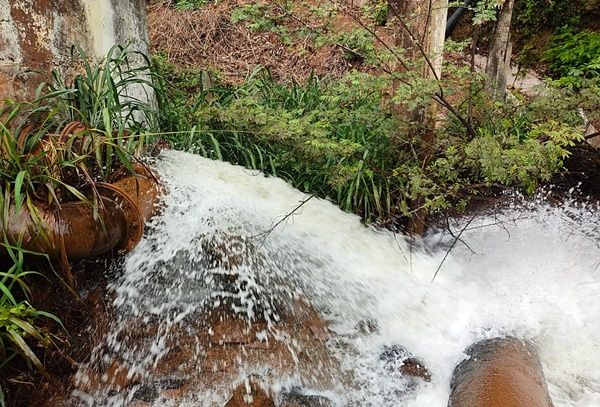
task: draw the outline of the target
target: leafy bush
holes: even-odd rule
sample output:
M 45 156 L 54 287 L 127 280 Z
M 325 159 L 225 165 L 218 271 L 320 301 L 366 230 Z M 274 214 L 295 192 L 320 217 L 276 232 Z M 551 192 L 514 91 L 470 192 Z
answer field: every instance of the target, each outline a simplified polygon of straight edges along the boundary
M 284 24 L 280 24 L 282 18 L 273 7 L 265 4 L 258 3 L 242 5 L 233 9 L 231 13 L 231 22 L 234 24 L 244 22 L 247 28 L 253 31 L 257 31 L 272 32 L 278 34 L 282 42 L 286 45 L 292 45 L 292 38 L 287 28 Z
M 549 63 L 549 67 L 553 75 L 561 80 L 563 84 L 575 86 L 581 86 L 589 79 L 600 76 L 600 33 L 585 30 L 577 33 L 569 31 L 554 35 L 549 43 L 544 55 L 545 60 Z
M 513 26 L 517 33 L 521 42 L 525 42 L 533 36 L 537 35 L 545 29 L 556 30 L 566 26 L 571 27 L 578 27 L 580 16 L 585 8 L 584 5 L 585 1 L 579 0 L 524 0 L 515 2 L 514 17 L 514 22 Z
M 380 112 L 382 82 L 376 78 L 356 73 L 333 85 L 326 85 L 314 75 L 304 84 L 293 83 L 285 85 L 274 82 L 267 71 L 258 70 L 241 88 L 217 89 L 212 90 L 215 98 L 211 103 L 199 106 L 195 113 L 197 124 L 189 135 L 170 137 L 175 146 L 213 158 L 225 160 L 282 177 L 301 189 L 329 197 L 339 203 L 344 209 L 357 211 L 368 218 L 383 217 L 390 209 L 389 191 L 384 174 L 391 169 L 389 162 L 397 160 L 386 147 L 395 125 L 391 115 Z
M 26 301 L 17 299 L 17 284 L 23 294 L 27 294 L 28 288 L 24 281 L 24 277 L 36 273 L 23 270 L 23 252 L 14 247 L 9 247 L 10 253 L 21 257 L 8 271 L 0 273 L 0 369 L 17 354 L 21 355 L 38 369 L 43 372 L 43 365 L 24 339 L 31 338 L 42 345 L 47 345 L 50 340 L 49 336 L 40 329 L 35 326 L 36 319 L 40 317 L 50 318 L 60 324 L 59 320 L 53 315 L 35 309 Z
M 39 318 L 44 318 L 52 320 L 62 326 L 60 320 L 55 316 L 46 312 L 37 310 L 24 298 L 29 298 L 30 292 L 25 280 L 28 276 L 39 273 L 31 271 L 25 271 L 24 255 L 33 255 L 34 253 L 27 252 L 10 244 L 5 240 L 0 246 L 0 250 L 4 251 L 13 262 L 13 265 L 4 271 L 0 272 L 0 372 L 15 356 L 20 355 L 38 370 L 44 373 L 44 368 L 41 362 L 30 346 L 31 342 L 46 346 L 50 344 L 51 336 L 36 324 Z M 0 386 L 0 405 L 4 405 L 4 395 Z
M 341 33 L 334 37 L 334 41 L 344 47 L 344 58 L 350 61 L 355 61 L 362 62 L 366 59 L 372 62 L 375 51 L 374 39 L 371 34 L 366 30 L 361 28 L 359 29 L 355 29 L 347 33 Z
M 483 94 L 473 97 L 472 122 L 478 133 L 473 137 L 467 136 L 461 123 L 451 116 L 445 126 L 437 130 L 431 160 L 424 166 L 421 155 L 422 140 L 410 112 L 429 103 L 437 84 L 403 73 L 401 85 L 391 94 L 393 77 L 354 72 L 335 82 L 311 76 L 304 84 L 294 82 L 283 84 L 275 82 L 266 70 L 258 69 L 242 86 L 204 88 L 195 101 L 183 109 L 194 124 L 191 132 L 174 134 L 169 138 L 175 147 L 262 171 L 286 179 L 297 188 L 332 200 L 345 210 L 357 213 L 367 220 L 385 222 L 399 215 L 410 216 L 417 200 L 429 212 L 464 205 L 469 196 L 492 185 L 506 185 L 532 192 L 540 181 L 547 180 L 560 169 L 568 147 L 581 138 L 581 118 L 576 115 L 567 116 L 551 98 L 557 91 L 526 105 L 516 103 L 494 104 Z M 481 87 L 480 78 L 472 76 L 466 69 L 446 70 L 468 78 L 463 85 L 466 89 Z M 454 78 L 446 94 L 461 93 L 457 88 L 463 79 Z M 550 114 L 557 118 L 556 122 L 547 121 Z

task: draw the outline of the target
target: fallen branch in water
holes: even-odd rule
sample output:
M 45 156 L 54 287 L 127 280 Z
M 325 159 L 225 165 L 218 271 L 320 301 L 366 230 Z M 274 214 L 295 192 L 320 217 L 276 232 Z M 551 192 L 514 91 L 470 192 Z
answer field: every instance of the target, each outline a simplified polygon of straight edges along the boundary
M 263 239 L 259 247 L 259 248 L 263 246 L 267 238 L 281 223 L 285 222 L 293 216 L 296 215 L 298 210 L 300 209 L 309 201 L 315 196 L 311 194 L 305 199 L 300 202 L 292 211 L 288 213 L 284 216 L 278 221 L 271 225 L 271 227 L 265 231 L 261 232 L 256 235 L 250 237 L 253 238 L 263 237 Z
M 431 281 L 432 282 L 434 281 L 445 261 L 448 256 L 459 240 L 464 231 L 467 230 L 468 227 L 476 217 L 476 215 L 475 215 L 471 217 L 471 218 L 460 231 L 456 237 L 440 263 L 437 268 Z

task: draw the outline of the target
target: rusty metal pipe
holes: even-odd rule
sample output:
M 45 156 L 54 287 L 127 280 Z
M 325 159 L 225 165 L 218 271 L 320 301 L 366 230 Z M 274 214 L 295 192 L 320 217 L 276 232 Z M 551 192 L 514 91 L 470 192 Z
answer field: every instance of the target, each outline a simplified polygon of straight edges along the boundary
M 536 351 L 530 342 L 511 337 L 488 339 L 477 343 L 468 348 L 466 352 L 470 357 L 459 364 L 454 371 L 451 387 L 451 392 L 448 407 L 553 407 L 548 391 L 542 368 Z
M 6 227 L 0 226 L 0 240 L 6 238 L 12 244 L 19 242 L 23 249 L 47 254 L 55 258 L 65 257 L 70 260 L 94 257 L 113 251 L 124 253 L 132 249 L 142 237 L 144 224 L 156 211 L 160 192 L 156 177 L 147 169 L 139 170 L 140 174 L 127 176 L 111 184 L 98 183 L 96 186 L 100 194 L 104 210 L 99 211 L 100 219 L 95 219 L 92 206 L 83 202 L 64 202 L 59 209 L 50 208 L 42 202 L 36 205 L 40 221 L 35 223 L 27 207 L 17 214 L 13 209 L 9 214 Z

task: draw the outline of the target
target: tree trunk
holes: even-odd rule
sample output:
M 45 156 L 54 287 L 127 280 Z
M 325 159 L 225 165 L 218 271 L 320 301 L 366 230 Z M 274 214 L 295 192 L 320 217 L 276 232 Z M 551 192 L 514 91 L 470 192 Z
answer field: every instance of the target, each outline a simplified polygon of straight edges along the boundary
M 506 0 L 500 11 L 494 32 L 490 51 L 488 57 L 486 69 L 487 78 L 486 79 L 486 85 L 495 100 L 503 100 L 505 96 L 507 79 L 510 72 L 510 63 L 512 51 L 512 46 L 510 40 L 510 28 L 513 10 L 514 0 Z
M 437 80 L 441 79 L 442 69 L 443 53 L 448 5 L 448 0 L 431 0 L 427 1 L 415 0 L 389 0 L 390 7 L 393 13 L 402 20 L 403 24 L 400 40 L 400 44 L 408 51 L 407 55 L 412 58 L 424 58 L 425 62 L 422 71 L 422 76 L 428 79 Z M 423 147 L 419 153 L 423 168 L 427 166 L 431 158 L 438 112 L 436 103 L 432 100 L 430 104 L 426 107 L 414 112 L 414 121 L 419 124 L 419 129 L 415 131 L 423 141 Z M 423 235 L 425 231 L 425 224 L 427 211 L 423 208 L 424 198 L 418 198 L 411 205 L 412 214 L 409 226 L 410 231 L 419 235 Z

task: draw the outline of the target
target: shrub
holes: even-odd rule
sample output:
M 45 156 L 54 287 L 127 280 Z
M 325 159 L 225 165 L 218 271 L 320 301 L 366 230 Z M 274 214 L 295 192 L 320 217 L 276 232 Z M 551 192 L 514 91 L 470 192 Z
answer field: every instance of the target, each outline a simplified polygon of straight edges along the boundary
M 357 213 L 369 221 L 386 222 L 400 215 L 410 216 L 417 200 L 429 212 L 455 207 L 462 207 L 469 197 L 492 185 L 505 185 L 532 192 L 540 181 L 548 180 L 560 168 L 570 145 L 582 138 L 581 118 L 550 98 L 569 99 L 557 89 L 530 104 L 512 103 L 494 104 L 482 93 L 472 98 L 472 123 L 477 130 L 474 137 L 467 135 L 462 124 L 450 116 L 445 126 L 437 130 L 431 160 L 424 165 L 421 154 L 422 140 L 410 112 L 429 103 L 436 84 L 406 73 L 402 77 L 403 84 L 391 93 L 393 77 L 353 72 L 337 82 L 312 76 L 304 83 L 276 83 L 266 70 L 260 68 L 240 86 L 203 89 L 201 98 L 188 108 L 188 117 L 194 117 L 193 131 L 170 136 L 175 147 L 262 171 L 285 179 L 297 188 L 332 200 L 345 210 Z M 467 69 L 446 70 L 457 75 L 447 87 L 446 94 L 464 94 L 464 89 L 481 88 L 480 78 L 471 76 Z M 548 115 L 555 115 L 557 122 L 547 121 Z M 465 103 L 461 113 L 466 114 Z
M 513 26 L 517 33 L 521 42 L 525 42 L 533 36 L 537 35 L 545 29 L 553 31 L 566 26 L 575 27 L 579 25 L 579 21 L 580 15 L 585 8 L 584 5 L 585 1 L 579 0 L 525 0 L 515 2 L 514 18 L 514 22 Z
M 354 210 L 369 218 L 383 217 L 390 209 L 384 172 L 392 167 L 385 161 L 397 159 L 385 147 L 395 126 L 391 114 L 380 114 L 382 81 L 362 74 L 353 74 L 337 84 L 327 85 L 313 75 L 303 84 L 293 82 L 287 86 L 274 82 L 266 70 L 257 70 L 242 87 L 213 90 L 214 100 L 210 103 L 199 106 L 195 114 L 197 123 L 190 134 L 174 136 L 170 139 L 176 147 L 199 153 L 208 157 L 225 160 L 282 177 L 300 189 L 331 198 L 347 210 Z
M 559 79 L 563 84 L 573 86 L 585 86 L 585 82 L 590 79 L 600 76 L 600 33 L 585 30 L 577 33 L 567 31 L 553 36 L 544 54 L 545 61 L 549 63 L 549 67 L 554 77 Z

